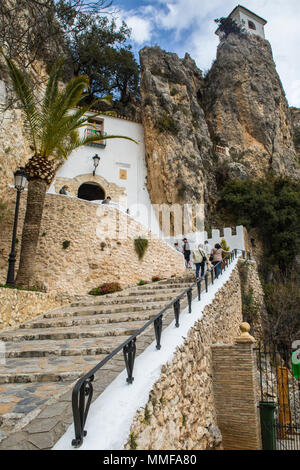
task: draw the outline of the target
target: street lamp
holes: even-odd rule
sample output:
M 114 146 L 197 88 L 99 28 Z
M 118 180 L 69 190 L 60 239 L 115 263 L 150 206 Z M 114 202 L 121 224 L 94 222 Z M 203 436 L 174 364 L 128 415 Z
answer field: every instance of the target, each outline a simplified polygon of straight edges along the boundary
M 100 161 L 100 156 L 99 158 L 98 154 L 96 154 L 92 157 L 94 161 L 94 165 L 93 176 L 95 176 L 95 173 Z
M 15 286 L 15 276 L 14 276 L 16 256 L 15 249 L 17 228 L 19 208 L 20 198 L 22 190 L 24 190 L 27 181 L 25 169 L 26 168 L 20 167 L 20 169 L 14 172 L 14 185 L 17 190 L 16 202 L 15 211 L 13 231 L 11 250 L 9 257 L 9 262 L 6 285 Z

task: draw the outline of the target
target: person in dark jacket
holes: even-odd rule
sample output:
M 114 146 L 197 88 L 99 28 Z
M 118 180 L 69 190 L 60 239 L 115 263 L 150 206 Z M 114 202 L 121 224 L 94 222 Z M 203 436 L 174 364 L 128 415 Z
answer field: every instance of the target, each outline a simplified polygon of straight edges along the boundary
M 67 185 L 65 185 L 60 189 L 59 194 L 66 195 L 68 195 L 68 191 L 67 190 L 69 189 Z
M 183 252 L 185 260 L 186 268 L 191 269 L 192 269 L 192 267 L 190 259 L 191 253 L 190 246 L 187 239 L 185 237 L 183 240 Z
M 107 196 L 106 199 L 105 198 L 102 202 L 102 204 L 109 204 L 111 201 L 111 197 L 109 196 Z

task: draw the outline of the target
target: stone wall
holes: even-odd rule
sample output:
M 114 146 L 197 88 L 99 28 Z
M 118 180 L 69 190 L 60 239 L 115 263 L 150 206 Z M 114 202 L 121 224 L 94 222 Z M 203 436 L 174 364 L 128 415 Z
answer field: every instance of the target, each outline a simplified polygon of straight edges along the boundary
M 146 229 L 132 218 L 112 207 L 79 200 L 71 197 L 59 195 L 47 194 L 46 197 L 37 255 L 37 261 L 34 284 L 43 291 L 64 292 L 71 294 L 85 294 L 91 289 L 100 285 L 105 282 L 119 282 L 123 287 L 137 283 L 141 279 L 148 281 L 155 275 L 162 277 L 169 277 L 174 274 L 182 274 L 185 270 L 183 256 L 158 238 L 154 238 Z M 0 284 L 5 282 L 7 270 L 7 263 L 10 247 L 12 233 L 15 190 L 9 189 L 10 214 L 7 220 L 0 222 Z M 143 260 L 139 260 L 134 247 L 134 239 L 140 236 L 149 237 L 149 245 Z M 22 195 L 21 200 L 19 222 L 17 237 L 19 247 L 21 242 L 22 226 L 26 201 L 26 190 Z M 67 248 L 63 249 L 63 242 L 70 242 Z M 18 249 L 16 266 L 18 266 L 19 249 Z
M 235 344 L 231 345 L 216 345 L 212 347 L 213 367 L 213 383 L 215 403 L 218 425 L 222 434 L 222 443 L 225 450 L 261 450 L 261 438 L 259 412 L 257 396 L 258 386 L 256 362 L 254 347 L 255 339 L 249 335 L 250 327 L 249 323 L 241 323 L 242 335 L 235 340 Z
M 163 366 L 161 376 L 152 389 L 146 407 L 137 412 L 132 425 L 129 438 L 125 448 L 132 449 L 135 445 L 137 449 L 176 449 L 191 450 L 218 449 L 222 448 L 222 437 L 218 428 L 217 423 L 213 391 L 211 345 L 221 342 L 229 345 L 237 335 L 242 318 L 241 285 L 237 266 L 232 273 L 230 278 L 218 292 L 211 304 L 204 308 L 202 319 L 195 324 L 188 334 L 182 347 L 178 348 L 174 355 L 172 362 Z
M 58 307 L 64 303 L 63 299 L 51 293 L 46 293 L 30 291 L 25 291 L 7 288 L 0 288 L 0 330 L 16 326 L 21 323 L 28 321 L 49 310 Z

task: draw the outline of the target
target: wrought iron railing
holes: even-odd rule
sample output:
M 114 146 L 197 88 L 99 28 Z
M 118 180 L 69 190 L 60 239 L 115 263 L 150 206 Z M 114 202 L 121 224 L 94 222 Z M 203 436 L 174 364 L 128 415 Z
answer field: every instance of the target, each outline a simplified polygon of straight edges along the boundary
M 156 343 L 156 349 L 160 351 L 161 347 L 162 321 L 164 313 L 172 307 L 174 308 L 175 323 L 175 327 L 179 328 L 180 308 L 180 301 L 187 295 L 188 308 L 188 312 L 192 314 L 193 289 L 196 287 L 199 302 L 201 300 L 202 286 L 204 280 L 204 288 L 207 293 L 208 288 L 226 269 L 238 255 L 238 251 L 241 251 L 244 259 L 246 258 L 246 251 L 235 249 L 221 261 L 205 272 L 204 278 L 199 278 L 166 306 L 133 335 L 120 345 L 91 370 L 78 380 L 73 389 L 72 396 L 72 403 L 75 437 L 72 441 L 72 445 L 76 447 L 80 447 L 87 432 L 84 428 L 92 399 L 93 393 L 93 387 L 92 383 L 95 375 L 105 364 L 122 350 L 124 358 L 127 375 L 127 383 L 132 384 L 134 380 L 133 374 L 134 364 L 136 353 L 136 339 L 149 327 L 153 324 L 154 328 Z M 247 258 L 251 259 L 250 253 L 247 253 Z

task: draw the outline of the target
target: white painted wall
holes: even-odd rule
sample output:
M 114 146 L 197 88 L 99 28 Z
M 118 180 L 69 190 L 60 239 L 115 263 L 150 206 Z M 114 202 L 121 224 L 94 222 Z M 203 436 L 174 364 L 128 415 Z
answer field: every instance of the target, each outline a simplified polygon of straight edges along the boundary
M 200 232 L 196 232 L 169 238 L 165 240 L 169 244 L 174 247 L 174 243 L 178 242 L 180 248 L 183 244 L 182 240 L 185 236 L 190 244 L 191 250 L 197 249 L 199 244 L 204 244 L 204 240 L 207 240 L 212 249 L 216 243 L 220 243 L 223 237 L 225 239 L 227 244 L 231 250 L 237 249 L 241 250 L 245 250 L 244 231 L 242 226 L 236 226 L 236 232 L 234 235 L 231 228 L 224 228 L 223 233 L 216 229 L 212 229 L 212 237 L 208 239 L 206 231 Z
M 125 188 L 128 200 L 112 201 L 120 204 L 125 210 L 129 208 L 131 216 L 148 227 L 148 216 L 151 212 L 151 203 L 148 191 L 146 185 L 146 178 L 147 172 L 145 158 L 144 131 L 141 124 L 126 120 L 109 116 L 98 116 L 104 119 L 104 132 L 108 135 L 121 135 L 134 139 L 139 144 L 123 139 L 107 139 L 105 148 L 90 146 L 84 146 L 71 153 L 67 160 L 57 172 L 56 177 L 71 178 L 86 174 L 92 174 L 94 168 L 92 157 L 97 153 L 101 159 L 95 174 L 104 178 L 110 183 L 114 183 L 121 187 Z M 127 180 L 123 180 L 119 178 L 120 169 L 127 169 Z M 158 223 L 155 221 L 152 225 L 152 229 L 155 233 L 159 233 Z M 49 190 L 50 193 L 55 193 L 55 179 Z M 84 127 L 80 132 L 84 135 Z
M 257 35 L 265 39 L 264 26 L 262 22 L 258 21 L 257 17 L 240 9 L 239 9 L 230 17 L 234 20 L 240 25 L 245 28 L 248 33 Z M 252 21 L 255 25 L 257 30 L 253 30 L 248 27 L 248 20 Z

